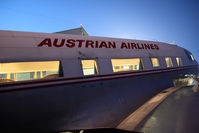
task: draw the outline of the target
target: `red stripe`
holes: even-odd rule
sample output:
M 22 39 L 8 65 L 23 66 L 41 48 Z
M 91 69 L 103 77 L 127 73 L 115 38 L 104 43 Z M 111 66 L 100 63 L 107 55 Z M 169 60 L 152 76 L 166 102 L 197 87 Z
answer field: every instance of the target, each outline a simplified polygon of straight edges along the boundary
M 21 88 L 10 89 L 4 90 L 0 90 L 0 93 L 7 92 L 11 92 L 15 91 L 26 90 L 38 88 L 50 87 L 55 86 L 65 85 L 69 85 L 83 83 L 92 82 L 104 80 L 109 80 L 123 78 L 133 77 L 142 76 L 156 74 L 164 73 L 167 71 L 163 71 L 159 72 L 145 73 L 134 75 L 115 77 L 100 79 L 94 79 L 82 81 L 77 81 L 66 83 L 59 83 L 44 85 L 33 86 Z M 168 72 L 183 70 L 188 69 L 192 69 L 190 68 L 177 68 L 179 69 L 171 70 Z

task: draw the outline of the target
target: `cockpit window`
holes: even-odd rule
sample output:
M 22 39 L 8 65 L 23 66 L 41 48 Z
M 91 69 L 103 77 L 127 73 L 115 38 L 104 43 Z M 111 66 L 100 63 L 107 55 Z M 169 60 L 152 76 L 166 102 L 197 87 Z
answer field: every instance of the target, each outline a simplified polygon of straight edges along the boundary
M 52 78 L 59 77 L 59 68 L 60 62 L 58 61 L 41 61 L 39 62 L 22 62 L 4 63 L 0 63 L 0 83 L 5 82 L 10 82 L 19 81 L 30 80 L 39 79 Z
M 192 54 L 190 54 L 192 61 L 194 61 L 195 60 Z
M 195 60 L 193 56 L 189 51 L 185 50 L 184 49 L 186 56 L 187 54 L 188 59 L 192 61 L 194 61 Z

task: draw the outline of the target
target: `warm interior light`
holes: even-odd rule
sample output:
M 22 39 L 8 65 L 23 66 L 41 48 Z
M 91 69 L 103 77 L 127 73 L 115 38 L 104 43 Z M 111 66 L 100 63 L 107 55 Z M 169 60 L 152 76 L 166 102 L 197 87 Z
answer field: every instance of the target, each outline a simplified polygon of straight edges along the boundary
M 182 66 L 182 61 L 180 57 L 176 57 L 177 64 L 178 66 Z
M 171 57 L 166 57 L 165 59 L 167 67 L 173 67 L 173 63 L 172 62 Z
M 85 75 L 91 75 L 98 74 L 98 70 L 96 60 L 83 60 L 81 61 L 82 65 L 83 73 Z
M 138 70 L 142 69 L 143 68 L 142 63 L 140 58 L 135 58 L 133 59 L 111 59 L 112 64 L 113 68 L 113 72 L 125 71 Z
M 153 67 L 159 67 L 160 65 L 159 66 L 159 62 L 158 58 L 151 58 L 152 63 Z
M 0 63 L 0 79 L 12 79 L 13 81 L 28 80 L 34 79 L 47 78 L 57 77 L 58 76 L 59 68 L 59 61 L 43 61 L 39 62 L 24 62 L 6 63 Z M 52 76 L 49 76 L 50 75 Z

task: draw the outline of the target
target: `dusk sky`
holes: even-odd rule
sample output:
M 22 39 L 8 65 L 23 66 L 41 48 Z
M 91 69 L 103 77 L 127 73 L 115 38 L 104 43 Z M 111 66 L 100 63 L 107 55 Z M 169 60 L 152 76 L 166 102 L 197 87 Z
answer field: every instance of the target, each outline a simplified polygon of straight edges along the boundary
M 185 48 L 192 52 L 195 58 L 199 61 L 199 0 L 33 0 L 0 0 L 0 30 L 24 31 L 50 33 L 79 27 L 81 23 L 90 36 L 98 36 L 133 39 L 148 40 L 165 42 L 170 43 L 175 43 L 175 44 Z

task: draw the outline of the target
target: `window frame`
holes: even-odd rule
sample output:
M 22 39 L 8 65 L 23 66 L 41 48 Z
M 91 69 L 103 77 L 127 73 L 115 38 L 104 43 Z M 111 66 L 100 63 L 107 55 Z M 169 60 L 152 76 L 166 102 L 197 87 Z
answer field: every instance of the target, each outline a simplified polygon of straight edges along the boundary
M 113 73 L 122 72 L 136 71 L 140 71 L 144 70 L 144 66 L 142 58 L 137 57 L 133 58 L 111 58 L 110 62 L 111 60 L 112 70 Z M 122 66 L 123 65 L 117 66 L 119 65 L 113 66 L 113 64 L 112 60 L 126 60 L 130 59 L 128 60 L 133 59 L 139 59 L 139 65 L 135 64 L 132 64 L 128 65 L 130 69 L 130 67 L 133 69 L 129 70 L 124 70 L 114 71 L 114 67 L 117 67 L 115 66 L 119 67 L 120 70 L 122 68 L 120 67 L 127 66 L 125 64 Z M 137 70 L 136 68 L 136 65 L 139 66 Z
M 155 68 L 160 67 L 160 62 L 158 57 L 151 57 L 151 59 L 152 67 Z M 158 65 L 159 66 L 154 66 L 153 61 L 153 59 L 157 59 Z
M 195 61 L 195 59 L 191 52 L 187 51 L 189 50 L 184 49 L 184 51 L 186 55 L 190 61 Z
M 6 78 L 0 78 L 0 83 L 9 82 L 14 82 L 27 81 L 38 80 L 54 78 L 63 77 L 63 73 L 61 61 L 59 60 L 39 60 L 35 61 L 24 61 L 6 62 L 0 63 L 0 65 L 3 65 L 1 69 L 0 68 L 0 73 L 1 75 L 5 74 L 7 75 Z M 42 70 L 43 72 L 45 68 L 45 71 L 51 72 L 54 74 L 49 74 L 45 76 L 40 75 L 40 77 L 36 77 L 38 72 L 42 73 Z M 51 67 L 52 63 L 54 63 L 53 66 L 52 65 Z M 38 67 L 33 67 L 36 66 Z M 40 66 L 41 64 L 41 68 Z
M 173 67 L 173 63 L 172 58 L 167 56 L 166 58 L 165 56 L 165 59 L 166 67 L 169 68 Z M 170 65 L 169 67 L 166 60 L 168 58 L 170 62 L 171 60 L 170 64 L 171 62 L 171 67 Z
M 181 57 L 176 57 L 176 62 L 178 66 L 178 67 L 183 66 L 183 65 Z
M 193 55 L 191 53 L 190 56 L 193 62 L 194 60 L 195 62 L 195 59 Z
M 99 67 L 98 62 L 96 58 L 80 58 L 81 69 L 83 76 L 87 76 L 98 75 L 99 73 Z M 85 75 L 84 72 L 82 61 L 84 61 L 85 60 L 94 60 L 95 61 L 94 64 L 94 73 L 96 70 L 96 73 L 92 74 Z

